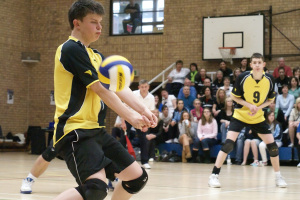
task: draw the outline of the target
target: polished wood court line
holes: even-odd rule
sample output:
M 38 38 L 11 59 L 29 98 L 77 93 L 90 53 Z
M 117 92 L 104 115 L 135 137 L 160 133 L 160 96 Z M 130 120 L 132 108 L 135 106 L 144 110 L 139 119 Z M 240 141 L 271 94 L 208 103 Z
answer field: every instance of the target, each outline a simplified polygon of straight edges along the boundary
M 212 170 L 213 164 L 168 163 L 156 162 L 150 163 L 153 168 L 148 170 L 149 176 L 149 182 L 143 191 L 133 197 L 134 200 L 197 200 L 201 199 L 210 200 L 233 200 L 237 199 L 242 200 L 270 200 L 268 199 L 277 200 L 295 200 L 300 198 L 300 168 L 285 166 L 281 168 L 282 175 L 284 176 L 288 184 L 288 188 L 279 188 L 275 187 L 274 173 L 271 166 L 265 167 L 240 166 L 232 165 L 224 165 L 221 171 L 220 181 L 222 185 L 222 189 L 209 188 L 207 184 L 209 176 Z M 74 179 L 69 172 L 64 162 L 57 159 L 53 160 L 48 169 L 34 184 L 33 189 L 33 193 L 29 195 L 19 193 L 22 180 L 28 173 L 37 156 L 22 152 L 0 152 L 0 200 L 50 200 L 66 189 L 77 186 Z M 110 199 L 112 193 L 109 193 L 106 199 Z

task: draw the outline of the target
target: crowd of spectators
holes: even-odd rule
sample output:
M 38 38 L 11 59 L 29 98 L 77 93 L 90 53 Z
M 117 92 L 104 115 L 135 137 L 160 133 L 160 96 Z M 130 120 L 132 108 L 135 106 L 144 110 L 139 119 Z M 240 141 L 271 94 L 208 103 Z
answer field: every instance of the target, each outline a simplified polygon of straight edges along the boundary
M 235 102 L 230 98 L 230 94 L 233 88 L 237 76 L 246 71 L 252 70 L 248 65 L 247 59 L 243 58 L 239 66 L 232 70 L 226 66 L 225 62 L 221 61 L 214 80 L 206 74 L 206 70 L 204 67 L 199 69 L 196 63 L 191 63 L 189 68 L 184 68 L 183 61 L 178 60 L 175 67 L 168 76 L 169 81 L 164 89 L 161 90 L 160 94 L 155 95 L 155 105 L 159 112 L 159 118 L 161 122 L 158 129 L 160 137 L 156 144 L 161 142 L 170 143 L 179 143 L 183 146 L 182 155 L 182 162 L 210 162 L 210 149 L 215 145 L 225 142 L 227 132 L 234 110 Z M 273 73 L 275 81 L 275 90 L 277 94 L 276 100 L 268 107 L 264 109 L 266 119 L 271 129 L 278 146 L 298 147 L 299 156 L 300 154 L 299 142 L 300 134 L 296 131 L 299 126 L 300 118 L 300 87 L 299 80 L 300 68 L 296 67 L 292 69 L 285 65 L 284 58 L 278 60 L 279 65 L 275 69 Z M 259 164 L 267 165 L 266 146 L 253 131 L 246 128 L 241 131 L 236 143 L 236 164 L 246 165 L 248 158 L 248 154 L 251 148 L 253 158 L 252 166 L 258 166 Z M 258 160 L 259 151 L 262 159 L 261 164 Z M 199 156 L 199 150 L 201 150 L 203 156 Z M 266 67 L 264 71 L 269 72 Z M 154 156 L 153 152 L 150 156 Z

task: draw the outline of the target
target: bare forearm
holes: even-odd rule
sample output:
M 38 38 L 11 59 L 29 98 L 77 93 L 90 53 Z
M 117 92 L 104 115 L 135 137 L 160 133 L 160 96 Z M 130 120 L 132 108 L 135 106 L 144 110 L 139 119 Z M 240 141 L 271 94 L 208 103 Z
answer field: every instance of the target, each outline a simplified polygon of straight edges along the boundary
M 270 105 L 273 101 L 274 100 L 268 100 L 262 104 L 259 106 L 258 105 L 258 109 L 262 109 Z
M 136 97 L 133 93 L 130 88 L 125 88 L 125 89 L 121 91 L 116 93 L 119 98 L 123 101 L 130 107 L 132 108 L 137 112 L 141 114 L 143 114 L 146 108 Z

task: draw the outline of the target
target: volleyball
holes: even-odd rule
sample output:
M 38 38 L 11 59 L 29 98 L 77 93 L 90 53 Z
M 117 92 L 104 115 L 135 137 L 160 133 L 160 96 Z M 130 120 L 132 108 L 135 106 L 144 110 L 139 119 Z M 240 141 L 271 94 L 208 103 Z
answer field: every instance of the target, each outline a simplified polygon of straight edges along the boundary
M 133 72 L 133 68 L 131 64 L 125 57 L 118 55 L 113 55 L 104 59 L 102 63 L 99 68 L 99 79 L 101 83 L 105 88 L 115 92 L 121 91 L 125 88 L 130 86 L 130 84 L 133 80 L 134 76 Z

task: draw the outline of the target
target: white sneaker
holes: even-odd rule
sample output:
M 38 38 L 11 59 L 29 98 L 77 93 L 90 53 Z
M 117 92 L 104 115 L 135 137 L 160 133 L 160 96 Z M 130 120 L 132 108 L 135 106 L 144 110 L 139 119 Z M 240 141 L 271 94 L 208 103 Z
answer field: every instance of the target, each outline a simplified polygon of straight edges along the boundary
M 154 162 L 154 160 L 155 159 L 151 158 L 150 157 L 149 162 Z
M 164 142 L 166 143 L 172 143 L 173 141 L 174 140 L 170 139 L 166 141 Z
M 283 134 L 287 134 L 289 130 L 288 131 L 288 127 L 284 132 L 283 130 Z
M 151 166 L 147 163 L 146 163 L 141 166 L 146 169 L 151 169 Z
M 282 188 L 286 188 L 287 187 L 287 183 L 286 183 L 281 175 L 277 175 L 279 176 L 276 176 L 276 186 Z
M 34 182 L 34 180 L 28 177 L 25 179 L 23 179 L 22 184 L 20 191 L 20 193 L 25 194 L 31 194 L 32 192 L 32 185 Z
M 293 148 L 295 146 L 293 145 L 295 144 L 291 143 L 287 146 Z
M 300 168 L 300 161 L 299 164 L 298 163 L 297 168 Z
M 218 178 L 219 175 L 215 174 L 211 174 L 209 178 L 209 182 L 208 183 L 209 187 L 218 188 L 222 187 L 221 186 L 221 185 Z
M 179 143 L 178 139 L 176 138 L 174 138 L 173 142 L 175 143 Z

